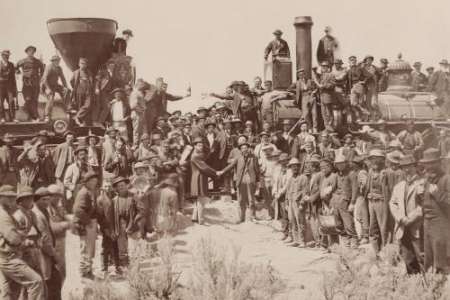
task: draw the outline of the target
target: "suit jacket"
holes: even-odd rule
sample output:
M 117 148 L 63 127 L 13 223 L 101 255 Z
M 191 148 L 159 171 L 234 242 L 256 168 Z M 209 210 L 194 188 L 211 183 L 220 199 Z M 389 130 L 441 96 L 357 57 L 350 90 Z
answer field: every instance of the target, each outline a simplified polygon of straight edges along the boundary
M 39 257 L 42 275 L 44 280 L 50 279 L 52 270 L 52 266 L 55 264 L 57 255 L 55 248 L 55 238 L 51 228 L 49 219 L 48 212 L 42 212 L 35 204 L 32 210 L 36 217 L 36 226 L 40 234 L 40 243 L 42 255 Z
M 5 84 L 7 87 L 9 92 L 12 92 L 16 97 L 17 91 L 17 87 L 15 73 L 15 67 L 13 63 L 9 62 L 5 65 L 4 66 L 3 61 L 1 61 L 0 64 L 0 82 L 1 84 Z
M 205 155 L 194 150 L 191 156 L 191 196 L 208 196 L 208 177 L 216 177 L 216 171 L 206 164 L 205 159 Z
M 63 72 L 61 67 L 59 66 L 55 66 L 52 64 L 48 64 L 45 68 L 43 75 L 41 79 L 41 91 L 45 91 L 43 90 L 48 89 L 51 91 L 54 91 L 58 85 L 58 82 L 60 78 L 62 83 L 64 87 L 67 87 L 67 83 Z
M 327 37 L 328 36 L 324 36 L 324 37 L 320 39 L 318 44 L 317 51 L 317 60 L 319 64 L 325 61 L 330 63 L 333 64 L 334 62 L 334 53 L 335 49 L 339 46 L 335 38 L 331 36 Z
M 0 204 L 0 257 L 5 258 L 9 258 L 18 257 L 23 242 L 26 238 L 26 235 L 20 232 L 19 228 L 17 223 L 11 214 Z
M 73 163 L 74 161 L 75 156 L 74 151 L 74 146 L 69 145 L 66 141 L 63 143 L 58 145 L 55 149 L 53 153 L 53 161 L 56 167 L 55 172 L 55 177 L 58 179 L 62 180 L 64 176 L 64 173 L 69 165 Z
M 271 52 L 272 54 L 273 59 L 274 58 L 278 56 L 281 57 L 286 57 L 290 58 L 290 52 L 288 44 L 285 40 L 281 39 L 278 41 L 279 40 L 274 40 L 272 41 L 266 46 L 264 56 L 266 60 Z
M 0 148 L 0 185 L 5 184 L 10 184 L 14 186 L 17 184 L 19 171 L 19 166 L 17 162 L 18 155 L 19 150 L 14 147 L 9 148 L 9 147 L 5 145 Z
M 117 85 L 115 81 L 113 76 L 106 70 L 102 70 L 98 72 L 95 83 L 95 89 L 100 91 L 100 93 L 107 97 L 110 97 L 111 92 Z
M 450 89 L 450 75 L 445 72 L 439 70 L 435 72 L 434 72 L 429 79 L 427 90 L 428 92 L 432 92 L 436 94 L 437 97 L 442 98 L 442 100 L 445 100 L 449 93 Z
M 226 172 L 236 166 L 235 175 L 236 173 L 236 182 L 238 187 L 241 184 L 244 174 L 248 171 L 251 183 L 258 184 L 260 181 L 260 176 L 261 174 L 259 165 L 258 160 L 256 156 L 252 154 L 248 154 L 247 156 L 240 155 L 229 165 L 223 170 Z
M 78 230 L 83 228 L 88 225 L 92 219 L 97 217 L 96 197 L 92 195 L 90 191 L 84 186 L 83 186 L 77 194 L 75 198 L 73 209 L 73 223 L 78 234 L 83 233 Z
M 390 210 L 395 221 L 394 235 L 397 240 L 399 240 L 403 237 L 405 229 L 409 230 L 413 237 L 418 238 L 420 237 L 420 232 L 422 225 L 422 215 L 423 217 L 422 207 L 419 202 L 417 191 L 420 182 L 417 178 L 407 185 L 406 179 L 395 185 L 389 204 Z M 403 225 L 399 224 L 400 219 L 404 218 L 406 217 L 409 224 L 406 229 Z
M 72 87 L 74 92 L 73 95 L 76 95 L 76 91 L 78 88 L 80 81 L 80 69 L 78 69 L 73 72 L 73 75 L 70 81 L 70 83 Z M 87 74 L 90 87 L 90 91 L 93 93 L 94 92 L 95 84 L 95 80 L 93 75 L 90 70 L 86 70 L 86 74 Z

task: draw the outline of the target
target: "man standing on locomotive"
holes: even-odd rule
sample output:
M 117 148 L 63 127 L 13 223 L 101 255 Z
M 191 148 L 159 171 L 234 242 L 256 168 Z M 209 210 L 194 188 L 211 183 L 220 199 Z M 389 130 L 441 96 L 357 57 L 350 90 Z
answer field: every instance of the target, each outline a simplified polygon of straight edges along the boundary
M 27 57 L 19 61 L 16 66 L 17 71 L 19 74 L 22 70 L 22 82 L 23 80 L 22 92 L 25 103 L 24 105 L 24 109 L 28 114 L 28 118 L 36 122 L 39 118 L 38 110 L 39 86 L 41 77 L 44 71 L 44 66 L 42 62 L 38 59 L 34 57 L 36 51 L 36 47 L 32 46 L 28 46 L 25 50 Z
M 91 72 L 88 68 L 88 60 L 85 58 L 79 58 L 79 69 L 73 72 L 73 76 L 70 82 L 73 88 L 72 101 L 71 105 L 73 106 L 72 108 L 78 111 L 74 119 L 78 126 L 82 126 L 92 121 L 91 119 L 90 110 L 92 106 L 94 100 L 93 96 L 94 92 L 94 78 Z
M 15 68 L 13 64 L 9 60 L 10 54 L 10 50 L 4 50 L 1 52 L 0 69 L 0 122 L 1 124 L 5 123 L 5 114 L 4 101 L 6 100 L 8 104 L 9 110 L 8 114 L 9 116 L 9 121 L 17 122 L 15 114 L 15 110 L 16 106 L 15 101 L 15 97 L 17 97 L 17 88 L 15 76 Z

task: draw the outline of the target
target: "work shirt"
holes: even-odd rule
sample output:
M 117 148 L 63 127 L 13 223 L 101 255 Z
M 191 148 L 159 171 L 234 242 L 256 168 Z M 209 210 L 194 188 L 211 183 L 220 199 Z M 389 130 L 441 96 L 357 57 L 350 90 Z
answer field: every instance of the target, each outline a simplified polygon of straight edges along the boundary
M 303 196 L 309 184 L 309 181 L 305 174 L 299 174 L 295 176 L 293 175 L 292 175 L 289 180 L 287 185 L 286 192 L 286 199 L 289 201 L 298 201 L 302 200 L 302 196 Z
M 18 62 L 16 66 L 17 69 L 21 69 L 22 71 L 22 75 L 24 82 L 28 80 L 35 80 L 40 78 L 43 74 L 44 70 L 44 66 L 42 62 L 41 61 L 34 57 L 26 57 Z

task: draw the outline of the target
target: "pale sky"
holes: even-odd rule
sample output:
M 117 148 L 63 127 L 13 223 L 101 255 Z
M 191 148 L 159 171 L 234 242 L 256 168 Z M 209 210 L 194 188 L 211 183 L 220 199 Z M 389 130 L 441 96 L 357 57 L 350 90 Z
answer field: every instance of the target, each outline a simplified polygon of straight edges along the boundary
M 333 28 L 333 33 L 340 41 L 344 61 L 352 54 L 362 57 L 368 54 L 374 55 L 377 63 L 382 56 L 393 62 L 400 51 L 409 62 L 420 60 L 426 65 L 436 65 L 441 58 L 450 59 L 450 34 L 449 1 L 389 0 L 366 1 L 358 0 L 310 1 L 222 0 L 159 1 L 147 0 L 38 0 L 1 0 L 0 23 L 2 30 L 2 40 L 0 47 L 12 51 L 11 60 L 15 62 L 24 56 L 24 48 L 30 44 L 37 46 L 46 63 L 55 50 L 47 32 L 46 20 L 57 17 L 98 17 L 115 19 L 119 24 L 119 32 L 126 28 L 132 29 L 135 36 L 129 47 L 129 52 L 134 58 L 139 76 L 151 82 L 160 75 L 169 83 L 169 91 L 175 94 L 184 94 L 188 83 L 192 85 L 193 97 L 171 106 L 186 109 L 201 105 L 200 93 L 213 91 L 222 92 L 231 80 L 244 80 L 250 83 L 256 74 L 262 76 L 263 66 L 263 52 L 266 45 L 272 38 L 273 29 L 281 29 L 290 46 L 295 66 L 295 32 L 293 24 L 295 16 L 311 16 L 314 22 L 312 33 L 314 58 L 318 39 L 323 35 L 323 29 L 327 24 Z

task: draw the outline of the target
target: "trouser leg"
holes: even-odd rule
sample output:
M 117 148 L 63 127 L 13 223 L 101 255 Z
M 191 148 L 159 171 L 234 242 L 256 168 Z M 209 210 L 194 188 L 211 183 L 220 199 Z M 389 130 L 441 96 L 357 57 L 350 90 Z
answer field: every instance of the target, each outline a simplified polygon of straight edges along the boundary
M 420 243 L 421 243 L 420 239 L 417 239 L 412 236 L 406 228 L 404 234 L 400 242 L 400 253 L 406 266 L 408 274 L 415 274 L 420 273 L 423 269 L 423 263 L 421 258 L 420 249 Z
M 432 268 L 433 271 L 437 273 L 444 273 L 448 272 L 447 251 L 448 236 L 449 226 L 448 222 L 444 220 L 441 217 L 434 220 L 426 219 L 424 221 L 424 234 L 425 238 L 424 242 L 425 258 L 424 264 L 425 270 Z
M 349 239 L 351 247 L 355 247 L 357 242 L 357 237 L 353 216 L 346 208 L 339 208 L 339 214 L 342 220 L 344 229 L 344 235 Z
M 377 253 L 381 250 L 382 242 L 382 234 L 379 222 L 380 218 L 379 216 L 380 212 L 379 206 L 380 208 L 381 201 L 369 201 L 369 214 L 370 218 L 369 233 L 369 238 L 372 245 L 376 253 Z
M 143 115 L 136 113 L 132 120 L 133 134 L 133 141 L 134 145 L 139 145 L 140 139 L 142 135 L 144 132 L 144 124 Z
M 46 280 L 47 292 L 48 300 L 60 300 L 62 299 L 61 295 L 62 285 L 62 280 L 61 275 L 57 268 L 53 264 L 52 268 L 51 275 L 50 279 Z
M 293 202 L 293 207 L 294 219 L 296 224 L 297 234 L 297 240 L 300 244 L 304 244 L 305 242 L 305 221 L 306 223 L 305 217 L 305 213 L 303 209 L 299 204 L 298 202 L 294 201 Z
M 85 227 L 86 231 L 85 235 L 80 236 L 80 248 L 81 252 L 80 259 L 80 272 L 83 276 L 93 272 L 92 271 L 92 261 L 95 255 L 95 244 L 97 236 L 97 221 L 94 219 Z
M 118 248 L 118 255 L 120 263 L 120 265 L 125 266 L 129 265 L 128 248 L 128 237 L 124 229 L 120 230 L 119 235 L 116 241 L 115 241 Z
M 79 120 L 86 122 L 90 121 L 88 117 L 92 104 L 92 96 L 87 93 L 81 95 L 77 95 L 77 100 L 81 105 L 76 116 Z
M 269 217 L 273 219 L 275 214 L 275 212 L 272 199 L 271 191 L 271 187 L 264 184 L 263 187 L 263 195 L 265 207 L 267 208 Z
M 204 217 L 203 213 L 204 211 L 204 207 L 207 201 L 208 201 L 208 197 L 204 196 L 199 196 L 197 199 L 195 205 L 194 203 L 194 208 L 192 218 L 193 221 L 198 221 L 199 224 L 202 224 L 204 221 Z
M 45 300 L 45 284 L 41 276 L 35 271 L 28 266 L 22 259 L 18 258 L 12 258 L 8 259 L 0 258 L 0 270 L 7 281 L 3 280 L 3 285 L 6 281 L 10 282 L 12 281 L 26 289 L 29 299 L 38 300 Z M 3 288 L 2 291 L 3 294 Z
M 244 222 L 246 218 L 246 212 L 247 208 L 249 205 L 249 198 L 248 200 L 249 192 L 249 188 L 247 184 L 243 183 L 241 183 L 238 189 L 238 195 L 239 193 L 238 202 L 238 207 L 239 205 L 238 212 L 239 222 Z
M 51 119 L 52 115 L 53 105 L 54 107 L 55 96 L 55 92 L 51 92 L 50 94 L 46 95 L 47 99 L 46 105 L 45 106 L 44 117 L 47 118 Z

